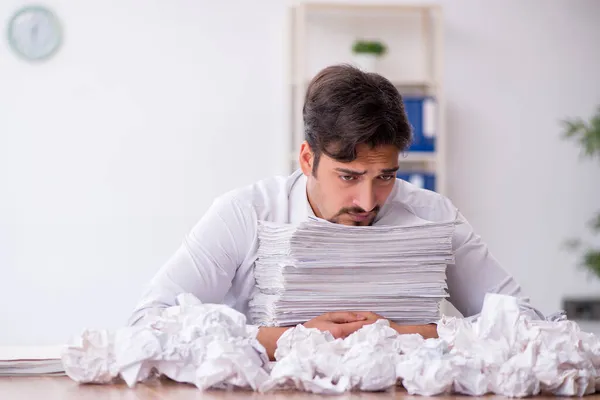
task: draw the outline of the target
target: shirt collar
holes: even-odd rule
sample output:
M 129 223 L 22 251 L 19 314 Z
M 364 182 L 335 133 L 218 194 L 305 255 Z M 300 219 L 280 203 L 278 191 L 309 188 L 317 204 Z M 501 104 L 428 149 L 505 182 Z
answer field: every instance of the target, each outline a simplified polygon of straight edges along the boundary
M 289 211 L 288 209 L 289 217 L 289 222 L 292 224 L 298 224 L 307 220 L 308 220 L 309 216 L 314 217 L 314 213 L 308 201 L 306 191 L 306 186 L 307 178 L 301 170 L 296 170 L 292 175 L 290 180 L 289 197 Z

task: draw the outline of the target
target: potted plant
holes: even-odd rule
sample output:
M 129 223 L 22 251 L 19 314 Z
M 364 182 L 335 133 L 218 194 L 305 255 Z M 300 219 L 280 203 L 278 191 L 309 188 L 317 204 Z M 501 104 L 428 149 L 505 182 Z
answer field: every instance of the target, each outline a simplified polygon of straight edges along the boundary
M 387 52 L 387 48 L 381 41 L 373 40 L 358 39 L 353 43 L 352 50 L 354 57 L 354 64 L 362 70 L 366 72 L 375 72 L 377 60 Z
M 598 107 L 595 115 L 587 122 L 579 118 L 574 118 L 563 121 L 565 129 L 563 133 L 563 137 L 578 142 L 582 149 L 582 155 L 592 159 L 596 157 L 600 160 L 600 107 Z M 600 247 L 589 246 L 584 250 L 581 260 L 581 266 L 587 269 L 600 279 Z M 598 212 L 590 222 L 590 229 L 596 234 L 600 233 L 600 212 Z M 576 239 L 569 242 L 570 247 L 574 249 L 583 247 L 581 241 Z

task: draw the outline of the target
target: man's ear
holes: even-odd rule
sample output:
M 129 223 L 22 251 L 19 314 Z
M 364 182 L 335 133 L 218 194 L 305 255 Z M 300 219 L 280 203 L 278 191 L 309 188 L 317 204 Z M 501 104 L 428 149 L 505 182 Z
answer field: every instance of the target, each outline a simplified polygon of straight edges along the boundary
M 314 159 L 314 154 L 309 144 L 305 140 L 301 145 L 299 155 L 299 161 L 300 167 L 304 174 L 308 176 L 312 175 Z

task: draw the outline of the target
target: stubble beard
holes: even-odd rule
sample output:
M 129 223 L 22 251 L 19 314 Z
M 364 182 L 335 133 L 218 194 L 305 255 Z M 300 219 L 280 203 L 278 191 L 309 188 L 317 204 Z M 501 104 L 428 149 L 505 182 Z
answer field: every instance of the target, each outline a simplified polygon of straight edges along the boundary
M 338 224 L 341 224 L 340 220 L 344 215 L 348 215 L 350 218 L 350 224 L 345 225 L 360 226 L 372 226 L 379 212 L 380 208 L 381 207 L 377 206 L 371 211 L 373 213 L 373 217 L 365 224 L 364 221 L 356 221 L 351 219 L 351 213 L 361 214 L 362 213 L 366 213 L 366 211 L 359 207 L 345 208 L 341 209 L 338 213 L 327 221 Z

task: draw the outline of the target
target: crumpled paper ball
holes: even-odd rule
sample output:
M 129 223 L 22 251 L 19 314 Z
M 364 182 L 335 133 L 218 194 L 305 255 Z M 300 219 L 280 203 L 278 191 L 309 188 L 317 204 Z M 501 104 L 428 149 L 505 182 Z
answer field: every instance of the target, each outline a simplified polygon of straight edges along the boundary
M 597 336 L 580 331 L 578 325 L 559 314 L 545 320 L 535 319 L 529 314 L 523 314 L 516 298 L 503 295 L 487 294 L 481 314 L 473 318 L 442 317 L 438 324 L 438 338 L 425 340 L 419 335 L 398 335 L 384 319 L 364 327 L 345 339 L 334 339 L 329 333 L 298 326 L 284 333 L 278 343 L 277 363 L 271 372 L 270 380 L 260 390 L 270 390 L 277 387 L 294 388 L 298 390 L 332 394 L 355 390 L 385 390 L 400 382 L 410 394 L 430 396 L 447 393 L 481 396 L 487 394 L 497 394 L 512 397 L 522 397 L 544 393 L 560 396 L 580 396 L 600 390 L 600 343 Z
M 600 391 L 600 339 L 595 335 L 581 331 L 578 325 L 561 314 L 542 319 L 521 313 L 518 299 L 505 295 L 487 294 L 481 314 L 471 318 L 442 317 L 437 324 L 438 338 L 426 339 L 417 334 L 399 334 L 383 319 L 366 326 L 344 339 L 335 339 L 331 334 L 299 325 L 288 329 L 278 341 L 274 364 L 269 362 L 264 348 L 256 339 L 258 327 L 248 324 L 244 315 L 224 305 L 204 304 L 191 295 L 181 295 L 176 306 L 157 311 L 145 317 L 142 324 L 117 330 L 113 332 L 86 330 L 63 352 L 63 362 L 67 375 L 79 382 L 109 383 L 121 378 L 130 386 L 162 374 L 176 381 L 194 384 L 200 389 L 238 387 L 264 392 L 279 390 L 297 390 L 325 394 L 336 394 L 352 391 L 383 391 L 401 384 L 409 394 L 430 396 L 447 393 L 477 396 L 496 394 L 512 397 L 523 397 L 542 393 L 560 396 L 581 396 Z
M 257 390 L 269 377 L 264 367 L 269 361 L 264 348 L 256 339 L 257 328 L 247 325 L 244 315 L 224 305 L 204 304 L 191 295 L 185 294 L 178 297 L 178 305 L 148 316 L 141 325 L 122 328 L 115 332 L 86 330 L 73 344 L 68 345 L 63 352 L 62 359 L 66 374 L 73 380 L 83 383 L 110 383 L 121 377 L 130 387 L 156 376 L 163 375 L 176 381 L 194 384 L 200 389 L 221 388 L 232 386 Z

